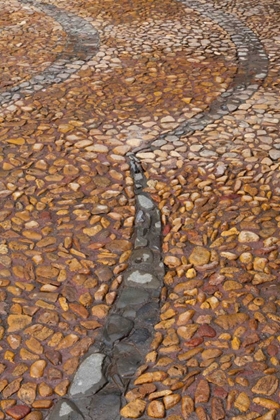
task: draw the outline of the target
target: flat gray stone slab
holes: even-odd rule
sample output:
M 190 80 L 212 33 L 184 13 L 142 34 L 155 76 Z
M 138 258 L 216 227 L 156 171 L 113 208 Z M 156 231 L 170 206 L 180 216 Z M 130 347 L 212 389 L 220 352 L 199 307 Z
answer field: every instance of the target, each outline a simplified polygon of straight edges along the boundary
M 74 379 L 69 392 L 70 396 L 74 396 L 78 394 L 84 394 L 90 391 L 93 393 L 97 392 L 106 382 L 102 369 L 105 355 L 100 353 L 96 353 L 90 355 L 83 361 L 75 375 Z
M 144 290 L 127 287 L 122 292 L 116 304 L 117 308 L 124 308 L 128 307 L 132 305 L 139 305 L 145 303 L 149 300 L 149 293 Z

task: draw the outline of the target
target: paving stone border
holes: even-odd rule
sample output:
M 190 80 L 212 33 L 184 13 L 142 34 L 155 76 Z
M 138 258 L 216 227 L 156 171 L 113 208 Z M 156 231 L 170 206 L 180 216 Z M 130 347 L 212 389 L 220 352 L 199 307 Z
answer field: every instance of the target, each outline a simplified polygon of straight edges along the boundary
M 21 98 L 41 90 L 48 86 L 65 81 L 74 73 L 80 70 L 82 66 L 94 56 L 98 50 L 99 46 L 99 38 L 98 33 L 92 25 L 84 19 L 74 14 L 65 11 L 53 5 L 38 2 L 31 0 L 19 0 L 23 4 L 29 6 L 44 13 L 52 18 L 61 25 L 67 36 L 67 42 L 64 50 L 51 65 L 41 72 L 30 79 L 19 84 L 11 88 L 0 94 L 0 105 L 9 106 L 15 101 Z

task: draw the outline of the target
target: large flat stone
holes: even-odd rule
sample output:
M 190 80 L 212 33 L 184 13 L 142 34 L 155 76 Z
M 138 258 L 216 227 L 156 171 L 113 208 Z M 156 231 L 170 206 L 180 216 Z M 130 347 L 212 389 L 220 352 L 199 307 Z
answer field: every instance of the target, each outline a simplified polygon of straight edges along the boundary
M 124 308 L 133 305 L 133 306 L 143 304 L 147 302 L 149 298 L 149 294 L 148 292 L 144 290 L 127 287 L 122 291 L 118 300 L 116 304 L 117 308 Z
M 105 384 L 106 380 L 104 376 L 102 371 L 105 355 L 100 353 L 96 353 L 90 355 L 83 361 L 75 375 L 74 379 L 69 392 L 71 396 L 79 394 L 84 394 L 88 392 L 95 393 Z

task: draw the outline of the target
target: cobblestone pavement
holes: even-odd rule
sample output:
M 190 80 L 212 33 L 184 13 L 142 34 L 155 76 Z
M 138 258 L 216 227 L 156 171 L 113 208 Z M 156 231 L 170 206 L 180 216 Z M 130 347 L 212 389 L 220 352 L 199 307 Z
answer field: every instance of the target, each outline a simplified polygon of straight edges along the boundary
M 280 239 L 280 102 L 279 98 L 280 64 L 279 2 L 271 0 L 211 0 L 153 0 L 117 1 L 77 0 L 2 0 L 0 8 L 0 49 L 1 63 L 0 92 L 0 350 L 0 419 L 61 420 L 165 419 L 170 420 L 271 420 L 280 418 L 279 360 L 280 346 L 279 251 Z

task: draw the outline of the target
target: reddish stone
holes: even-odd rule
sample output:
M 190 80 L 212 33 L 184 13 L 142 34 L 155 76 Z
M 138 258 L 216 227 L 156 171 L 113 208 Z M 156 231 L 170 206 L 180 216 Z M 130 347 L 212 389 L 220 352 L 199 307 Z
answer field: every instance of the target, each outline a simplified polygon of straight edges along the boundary
M 202 287 L 202 291 L 208 293 L 209 295 L 213 295 L 214 293 L 218 291 L 218 287 L 214 285 L 208 284 L 204 284 L 206 285 Z
M 44 211 L 40 213 L 40 218 L 46 220 L 51 220 L 51 216 L 50 212 L 46 211 Z
M 213 393 L 216 397 L 221 397 L 219 398 L 225 399 L 227 397 L 228 393 L 224 388 L 220 387 L 215 387 Z
M 6 412 L 8 415 L 17 420 L 23 419 L 31 410 L 30 408 L 24 405 L 17 405 L 7 409 Z
M 212 416 L 212 420 L 220 420 L 225 419 L 225 412 L 223 407 L 223 403 L 221 399 L 214 397 L 213 397 L 211 401 L 211 408 Z
M 204 339 L 200 337 L 196 337 L 196 338 L 191 339 L 185 342 L 184 345 L 188 347 L 196 347 L 202 343 L 203 343 Z
M 277 346 L 273 344 L 271 344 L 267 347 L 267 351 L 270 356 L 276 356 L 279 350 Z
M 257 333 L 251 333 L 253 334 L 248 334 L 244 340 L 242 344 L 242 347 L 246 347 L 253 344 L 258 342 L 260 339 Z
M 197 332 L 197 336 L 200 337 L 214 337 L 216 336 L 216 332 L 212 327 L 207 324 L 204 324 L 200 326 Z
M 166 235 L 170 232 L 171 228 L 170 225 L 165 225 L 162 232 L 164 234 L 162 235 Z

